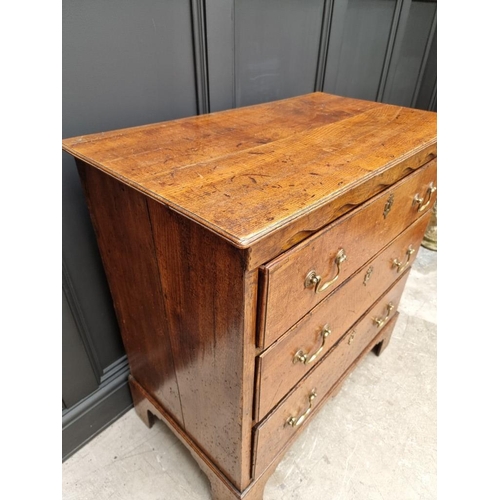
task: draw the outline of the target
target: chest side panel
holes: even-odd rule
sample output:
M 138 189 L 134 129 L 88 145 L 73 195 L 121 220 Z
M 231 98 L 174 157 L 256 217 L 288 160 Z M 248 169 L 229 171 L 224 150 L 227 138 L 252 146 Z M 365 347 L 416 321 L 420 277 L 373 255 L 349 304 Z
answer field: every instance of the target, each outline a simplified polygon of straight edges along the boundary
M 211 232 L 150 199 L 149 205 L 159 269 L 166 307 L 168 332 L 175 365 L 186 432 L 236 486 L 242 489 L 250 482 L 251 435 L 255 352 L 255 324 L 257 297 L 257 271 L 246 272 L 242 252 Z
M 255 356 L 255 325 L 257 294 L 257 270 L 248 273 L 244 268 L 244 258 L 240 251 L 209 231 L 89 165 L 78 160 L 79 171 L 85 191 L 133 377 L 161 406 L 237 488 L 244 489 L 250 483 L 252 411 Z
M 182 425 L 183 421 L 174 365 L 168 335 L 165 309 L 162 299 L 163 294 L 156 259 L 156 254 L 146 200 L 145 196 L 122 184 L 109 176 L 82 162 L 76 161 L 85 193 L 118 320 L 132 375 L 146 390 L 158 400 L 178 423 Z

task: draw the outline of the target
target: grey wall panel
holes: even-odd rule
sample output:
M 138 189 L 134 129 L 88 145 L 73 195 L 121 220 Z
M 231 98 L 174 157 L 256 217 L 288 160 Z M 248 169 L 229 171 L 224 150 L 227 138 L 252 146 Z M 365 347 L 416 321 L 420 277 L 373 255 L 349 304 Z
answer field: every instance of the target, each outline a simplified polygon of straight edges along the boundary
M 436 84 L 434 86 L 433 92 L 429 106 L 429 108 L 427 108 L 431 111 L 437 112 L 437 81 Z
M 334 6 L 334 0 L 325 0 L 324 3 L 323 15 L 321 31 L 318 54 L 318 59 L 316 71 L 315 88 L 316 91 L 324 91 L 325 80 L 329 46 Z
M 66 295 L 63 289 L 62 298 L 62 328 L 63 332 L 62 341 L 62 394 L 64 407 L 69 408 L 98 388 L 98 381 L 96 377 L 75 323 Z
M 306 2 L 302 0 L 237 0 L 235 4 L 235 77 L 236 107 L 280 99 L 314 91 L 324 4 L 323 0 L 310 0 Z
M 179 1 L 146 0 L 139 3 L 132 0 L 84 1 L 66 0 L 63 5 L 63 131 L 64 137 L 170 119 L 196 114 L 196 96 L 191 23 L 191 6 L 189 0 Z M 97 361 L 103 370 L 123 354 L 112 306 L 89 217 L 73 160 L 69 155 L 63 154 L 63 253 L 72 285 L 81 308 L 83 319 L 93 340 Z
M 324 91 L 345 96 L 371 100 L 376 100 L 390 38 L 392 26 L 397 4 L 396 0 L 335 0 L 325 78 Z
M 202 114 L 210 112 L 210 103 L 208 73 L 208 65 L 206 27 L 206 5 L 205 0 L 191 0 L 191 12 L 192 18 L 191 27 L 193 39 L 193 51 L 195 67 L 195 84 L 197 99 L 197 110 L 198 114 Z
M 415 104 L 415 107 L 419 109 L 431 110 L 435 110 L 435 101 L 434 97 L 437 83 L 437 31 L 435 28 L 430 45 L 429 55 L 426 62 L 420 87 Z
M 132 0 L 66 0 L 63 4 L 63 131 L 66 136 L 96 132 L 196 114 L 196 96 L 191 23 L 191 6 L 189 0 L 178 1 L 146 0 L 139 2 Z
M 234 22 L 235 10 L 235 0 L 211 0 L 206 5 L 207 54 L 209 71 L 210 111 L 219 111 L 236 107 L 235 84 L 235 48 L 234 44 L 235 40 Z
M 67 137 L 167 120 L 195 114 L 203 93 L 198 92 L 196 70 L 202 61 L 195 61 L 194 56 L 204 52 L 201 39 L 194 37 L 193 24 L 203 12 L 202 0 L 84 0 L 64 0 L 62 13 L 63 61 L 63 137 Z M 130 395 L 124 380 L 128 369 L 107 284 L 74 161 L 69 155 L 63 153 L 62 169 L 63 209 L 63 258 L 65 266 L 65 288 L 69 306 L 64 310 L 63 335 L 66 346 L 63 355 L 63 382 L 65 410 L 63 421 L 66 431 L 62 436 L 72 436 L 71 440 L 63 442 L 64 454 L 68 455 L 78 445 L 76 436 L 89 436 L 131 405 Z M 101 398 L 108 398 L 107 391 L 120 375 L 120 398 L 106 399 L 106 416 L 101 411 Z M 95 410 L 86 417 L 85 429 L 79 427 L 83 421 L 79 416 L 90 403 Z M 94 384 L 88 385 L 90 366 L 93 372 Z M 195 32 L 203 35 L 203 28 Z
M 63 152 L 62 187 L 62 202 L 63 256 L 67 275 L 66 284 L 73 306 L 75 321 L 88 351 L 91 356 L 91 362 L 98 376 L 103 376 L 106 367 L 124 354 L 109 290 L 103 269 L 88 211 L 73 158 Z
M 430 38 L 432 37 L 436 11 L 436 2 L 427 0 L 413 0 L 409 7 L 408 16 L 400 20 L 397 37 L 382 101 L 388 103 L 411 107 L 415 101 L 415 96 L 418 91 L 419 77 L 421 73 L 424 57 L 428 51 Z M 408 0 L 404 0 L 407 6 Z

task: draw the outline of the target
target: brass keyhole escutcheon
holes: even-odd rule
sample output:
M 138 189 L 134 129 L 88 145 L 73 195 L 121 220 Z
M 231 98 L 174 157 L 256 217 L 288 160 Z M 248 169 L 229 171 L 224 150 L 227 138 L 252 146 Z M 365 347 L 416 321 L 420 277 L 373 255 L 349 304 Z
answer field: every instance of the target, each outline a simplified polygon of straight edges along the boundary
M 385 205 L 383 215 L 385 220 L 391 209 L 394 202 L 394 195 L 395 194 L 391 193 Z
M 366 286 L 372 275 L 374 268 L 373 270 L 373 266 L 370 266 L 367 270 L 364 277 L 363 284 L 364 285 Z

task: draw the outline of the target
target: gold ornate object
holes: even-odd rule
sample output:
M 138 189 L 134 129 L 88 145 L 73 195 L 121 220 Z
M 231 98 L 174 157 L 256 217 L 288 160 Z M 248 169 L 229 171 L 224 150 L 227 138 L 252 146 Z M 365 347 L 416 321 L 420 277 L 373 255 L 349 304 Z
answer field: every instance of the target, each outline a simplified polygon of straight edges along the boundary
M 301 362 L 305 365 L 312 363 L 318 356 L 323 350 L 325 345 L 326 339 L 331 333 L 331 329 L 327 323 L 321 330 L 320 335 L 322 339 L 322 343 L 318 350 L 312 355 L 305 353 L 301 350 L 300 350 L 295 354 L 293 359 L 293 363 Z
M 349 337 L 348 341 L 348 345 L 351 345 L 354 340 L 355 334 L 357 332 L 353 331 Z
M 364 285 L 366 286 L 371 277 L 371 276 L 373 272 L 373 266 L 371 266 L 367 269 L 366 273 L 364 277 L 363 284 Z
M 392 264 L 393 262 L 393 267 L 397 267 L 397 272 L 399 273 L 406 269 L 406 268 L 410 263 L 411 256 L 415 251 L 411 244 L 407 249 L 406 254 L 406 261 L 404 264 L 403 262 L 398 260 L 399 259 L 393 259 Z
M 389 318 L 391 312 L 394 308 L 394 306 L 392 302 L 391 302 L 386 306 L 387 310 L 387 313 L 385 317 L 386 318 L 376 318 L 375 317 L 374 322 L 377 326 L 377 328 L 380 328 L 385 325 L 385 324 Z
M 343 248 L 338 251 L 338 252 L 335 258 L 335 262 L 337 266 L 337 272 L 335 276 L 329 281 L 325 282 L 321 285 L 322 277 L 313 270 L 309 272 L 305 279 L 304 286 L 307 288 L 315 286 L 315 293 L 320 293 L 324 291 L 332 285 L 339 277 L 341 270 L 341 264 L 348 258 Z
M 316 389 L 314 389 L 311 393 L 308 398 L 309 402 L 309 405 L 307 409 L 303 414 L 298 417 L 289 417 L 286 422 L 289 425 L 293 427 L 297 427 L 301 425 L 305 420 L 312 410 L 312 404 L 313 400 L 317 397 Z
M 422 246 L 433 251 L 437 251 L 437 200 L 432 210 L 431 218 L 429 222 L 422 242 Z
M 416 194 L 414 198 L 414 202 L 418 207 L 418 212 L 421 212 L 425 210 L 429 204 L 431 200 L 433 194 L 437 189 L 438 188 L 433 185 L 433 182 L 431 182 L 424 197 L 420 197 L 420 195 Z M 427 201 L 424 203 L 425 198 Z
M 394 200 L 394 195 L 395 194 L 391 193 L 385 205 L 383 214 L 384 218 L 385 219 L 389 213 L 392 207 Z

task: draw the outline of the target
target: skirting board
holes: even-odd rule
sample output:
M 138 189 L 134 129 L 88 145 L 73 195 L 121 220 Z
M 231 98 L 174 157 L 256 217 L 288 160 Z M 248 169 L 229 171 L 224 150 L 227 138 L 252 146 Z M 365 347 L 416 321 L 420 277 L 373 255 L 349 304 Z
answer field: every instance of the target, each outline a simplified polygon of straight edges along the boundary
M 133 407 L 128 381 L 129 372 L 128 367 L 108 382 L 102 385 L 87 398 L 77 405 L 63 413 L 62 424 L 62 458 L 63 462 L 127 411 Z

